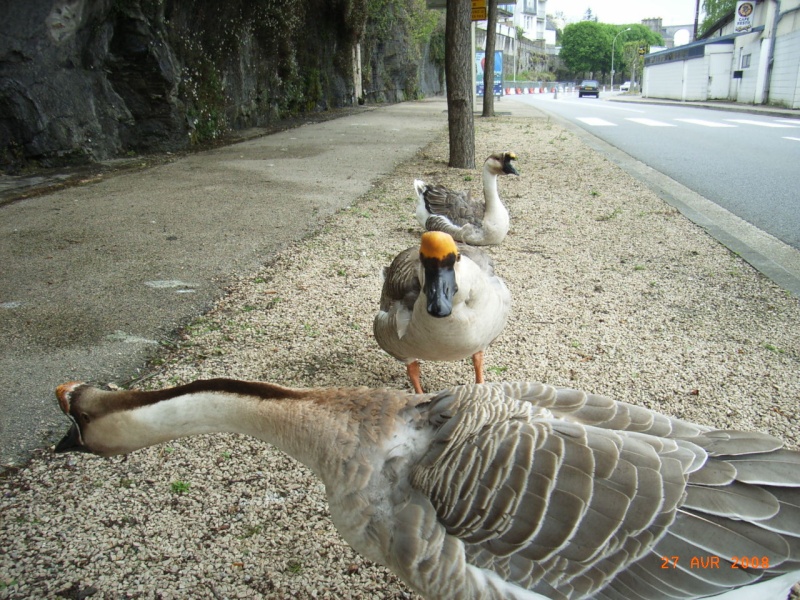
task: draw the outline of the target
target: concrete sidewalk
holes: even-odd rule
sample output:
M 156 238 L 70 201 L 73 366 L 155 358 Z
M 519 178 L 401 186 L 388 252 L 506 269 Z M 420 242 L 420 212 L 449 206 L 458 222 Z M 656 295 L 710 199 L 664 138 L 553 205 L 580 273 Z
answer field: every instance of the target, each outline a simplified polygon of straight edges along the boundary
M 55 385 L 71 379 L 123 382 L 135 378 L 161 344 L 168 344 L 176 329 L 204 312 L 223 292 L 232 274 L 247 274 L 270 259 L 287 244 L 312 232 L 330 215 L 354 201 L 430 141 L 448 124 L 444 98 L 365 109 L 357 114 L 301 127 L 192 155 L 154 168 L 124 173 L 0 206 L 0 346 L 4 349 L 0 362 L 0 465 L 17 464 L 63 429 L 63 419 L 52 396 Z

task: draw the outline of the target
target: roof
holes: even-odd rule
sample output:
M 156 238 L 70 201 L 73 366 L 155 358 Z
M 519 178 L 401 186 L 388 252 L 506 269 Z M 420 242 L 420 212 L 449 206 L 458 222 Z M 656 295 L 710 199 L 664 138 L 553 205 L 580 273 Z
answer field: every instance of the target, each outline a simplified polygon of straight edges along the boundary
M 748 32 L 733 33 L 728 35 L 705 39 L 701 39 L 687 44 L 652 53 L 645 56 L 645 66 L 692 58 L 702 57 L 705 52 L 705 46 L 717 44 L 733 44 L 736 37 L 762 32 L 765 28 L 764 25 L 754 27 Z

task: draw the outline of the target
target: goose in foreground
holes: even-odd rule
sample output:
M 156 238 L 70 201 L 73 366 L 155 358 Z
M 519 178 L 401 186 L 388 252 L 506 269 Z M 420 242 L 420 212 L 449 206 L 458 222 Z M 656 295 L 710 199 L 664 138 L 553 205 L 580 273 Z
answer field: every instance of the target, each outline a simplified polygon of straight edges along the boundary
M 418 221 L 423 228 L 430 231 L 436 230 L 448 233 L 458 241 L 473 245 L 497 245 L 503 241 L 509 229 L 509 215 L 498 194 L 497 179 L 499 175 L 509 174 L 520 175 L 510 161 L 517 159 L 513 152 L 491 154 L 484 163 L 482 174 L 484 202 L 473 199 L 469 191 L 456 191 L 441 185 L 428 184 L 421 180 L 414 180 L 414 186 L 419 199 L 417 204 L 416 215 Z
M 764 433 L 714 430 L 605 397 L 536 383 L 469 384 L 432 394 L 417 395 L 386 389 L 292 389 L 260 382 L 214 379 L 156 391 L 106 391 L 81 383 L 62 384 L 56 391 L 61 408 L 73 421 L 69 432 L 56 447 L 56 452 L 78 450 L 106 456 L 127 453 L 176 438 L 210 432 L 239 432 L 271 443 L 307 465 L 324 482 L 333 522 L 347 543 L 368 559 L 389 567 L 408 585 L 428 599 L 658 599 L 669 598 L 784 599 L 790 587 L 800 579 L 800 452 L 784 449 L 780 440 Z
M 379 311 L 374 319 L 373 327 L 376 340 L 383 350 L 406 364 L 408 375 L 416 392 L 422 393 L 419 360 L 454 361 L 472 357 L 477 384 L 483 382 L 483 363 L 484 351 L 505 327 L 511 305 L 511 296 L 503 280 L 495 275 L 491 258 L 479 248 L 456 244 L 451 236 L 442 232 L 424 232 L 419 246 L 409 248 L 397 255 L 385 272 Z

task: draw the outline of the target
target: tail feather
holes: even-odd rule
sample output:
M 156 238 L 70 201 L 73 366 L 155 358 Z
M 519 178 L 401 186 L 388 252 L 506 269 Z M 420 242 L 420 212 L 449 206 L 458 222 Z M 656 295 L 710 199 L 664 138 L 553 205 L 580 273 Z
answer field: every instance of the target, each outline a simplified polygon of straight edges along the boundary
M 414 187 L 417 194 L 421 200 L 424 200 L 424 194 L 427 189 L 428 185 L 422 180 L 416 179 L 414 182 Z

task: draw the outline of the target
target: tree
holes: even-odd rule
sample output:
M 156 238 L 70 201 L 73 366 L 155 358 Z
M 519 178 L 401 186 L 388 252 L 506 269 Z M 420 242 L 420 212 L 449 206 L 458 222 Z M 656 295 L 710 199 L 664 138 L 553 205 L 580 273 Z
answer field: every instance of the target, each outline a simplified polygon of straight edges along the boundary
M 560 57 L 566 66 L 575 74 L 592 73 L 595 78 L 600 79 L 602 74 L 610 73 L 612 53 L 612 43 L 616 35 L 622 32 L 617 39 L 615 56 L 619 57 L 620 50 L 628 42 L 636 40 L 647 46 L 664 45 L 662 37 L 641 24 L 621 25 L 614 25 L 589 21 L 582 21 L 573 24 L 567 25 L 562 36 L 562 45 Z M 623 31 L 629 27 L 631 31 Z
M 604 68 L 604 57 L 608 51 L 610 61 L 610 47 L 612 40 L 609 33 L 608 27 L 594 21 L 587 20 L 567 25 L 564 29 L 562 37 L 562 46 L 559 56 L 567 67 L 575 74 L 602 72 Z
M 485 52 L 484 73 L 484 85 L 483 108 L 482 117 L 494 117 L 494 60 L 496 36 L 497 10 L 497 4 L 493 1 L 488 1 L 487 28 L 487 32 Z
M 722 18 L 736 9 L 736 0 L 702 0 L 703 8 L 705 15 L 700 27 L 700 34 L 704 33 L 713 25 Z
M 613 25 L 609 25 L 612 29 L 612 34 L 615 35 L 625 29 L 630 28 L 630 31 L 625 31 L 619 35 L 616 47 L 616 56 L 622 60 L 618 63 L 622 68 L 619 72 L 624 74 L 624 65 L 627 65 L 631 76 L 635 68 L 640 74 L 643 63 L 643 54 L 639 53 L 638 48 L 644 48 L 647 53 L 652 46 L 663 46 L 664 42 L 663 37 L 642 24 L 632 24 L 619 26 Z M 620 51 L 629 48 L 635 48 L 635 52 L 629 51 L 630 57 L 621 55 Z
M 461 0 L 447 0 L 445 38 L 446 36 L 445 72 L 447 91 L 450 159 L 448 165 L 452 167 L 473 169 L 475 165 L 473 100 L 472 82 L 471 4 Z

